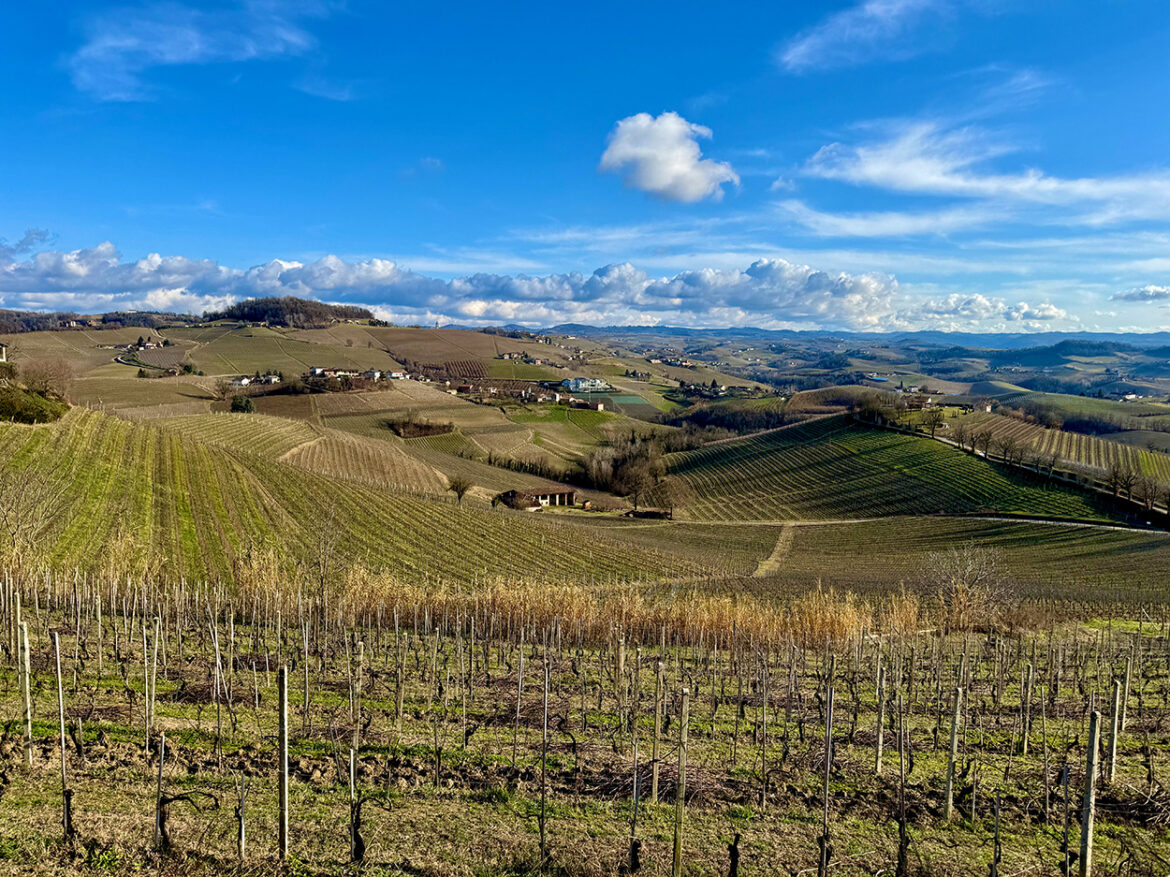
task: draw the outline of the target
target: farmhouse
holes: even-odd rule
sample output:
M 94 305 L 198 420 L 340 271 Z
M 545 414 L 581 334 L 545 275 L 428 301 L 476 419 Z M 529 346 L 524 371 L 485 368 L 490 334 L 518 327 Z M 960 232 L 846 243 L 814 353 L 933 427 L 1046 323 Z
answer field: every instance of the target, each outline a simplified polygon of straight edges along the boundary
M 570 490 L 552 491 L 530 491 L 510 490 L 496 496 L 495 501 L 502 502 L 512 508 L 530 510 L 552 506 L 574 506 L 575 491 Z

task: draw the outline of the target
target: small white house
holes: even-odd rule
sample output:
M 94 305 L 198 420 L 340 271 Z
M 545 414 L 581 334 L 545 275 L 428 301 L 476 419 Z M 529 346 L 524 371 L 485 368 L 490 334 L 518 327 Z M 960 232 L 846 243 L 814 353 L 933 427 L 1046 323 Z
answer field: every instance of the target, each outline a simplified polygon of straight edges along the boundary
M 253 380 L 252 378 L 245 376 L 235 378 L 232 382 L 232 385 L 236 387 L 241 387 L 241 388 L 250 386 Z

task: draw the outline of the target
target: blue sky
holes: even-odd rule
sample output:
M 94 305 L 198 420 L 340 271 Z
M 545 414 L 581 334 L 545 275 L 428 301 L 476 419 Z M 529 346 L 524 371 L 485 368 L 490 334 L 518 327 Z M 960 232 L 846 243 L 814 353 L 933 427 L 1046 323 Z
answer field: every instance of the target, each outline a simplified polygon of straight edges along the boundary
M 238 3 L 18 4 L 0 34 L 0 69 L 9 85 L 0 108 L 0 292 L 4 306 L 94 311 L 124 308 L 201 309 L 252 295 L 291 294 L 374 305 L 381 315 L 403 322 L 652 324 L 877 330 L 1149 330 L 1170 328 L 1170 82 L 1165 66 L 1170 9 L 1160 0 L 875 0 L 770 4 L 447 4 L 257 0 Z

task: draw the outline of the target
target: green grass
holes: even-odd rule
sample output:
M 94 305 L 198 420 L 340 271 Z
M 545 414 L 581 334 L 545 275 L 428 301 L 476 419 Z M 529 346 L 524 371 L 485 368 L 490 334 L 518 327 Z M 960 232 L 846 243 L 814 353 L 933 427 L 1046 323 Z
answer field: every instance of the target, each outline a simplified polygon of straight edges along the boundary
M 1104 520 L 1106 515 L 1089 495 L 1064 488 L 1040 486 L 1007 471 L 929 439 L 862 427 L 842 417 L 831 417 L 667 457 L 678 506 L 686 517 L 696 520 L 748 520 L 825 519 L 937 513 L 957 514 L 987 511 L 1038 516 Z

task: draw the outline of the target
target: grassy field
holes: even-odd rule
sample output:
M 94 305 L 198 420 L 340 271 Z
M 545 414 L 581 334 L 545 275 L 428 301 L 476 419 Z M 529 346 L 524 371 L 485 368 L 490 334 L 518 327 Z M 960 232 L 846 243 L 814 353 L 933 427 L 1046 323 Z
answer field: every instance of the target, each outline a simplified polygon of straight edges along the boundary
M 931 440 L 857 426 L 840 416 L 827 418 L 669 456 L 669 489 L 678 514 L 692 520 L 761 520 L 847 518 L 913 514 L 956 514 L 990 511 L 1027 515 L 1098 519 L 1107 517 L 1090 496 L 1064 488 L 1039 486 L 1009 472 Z

